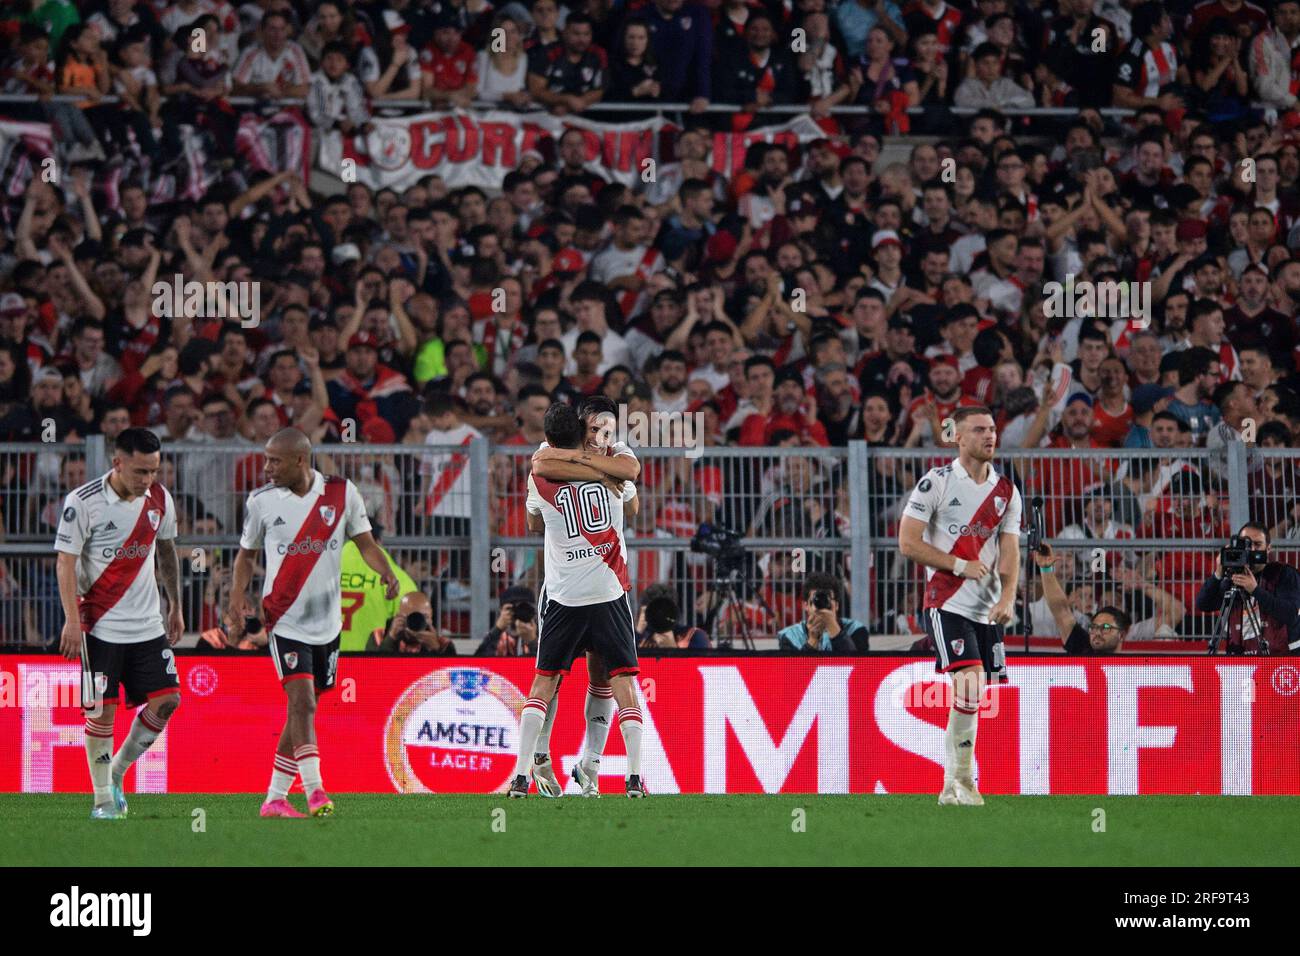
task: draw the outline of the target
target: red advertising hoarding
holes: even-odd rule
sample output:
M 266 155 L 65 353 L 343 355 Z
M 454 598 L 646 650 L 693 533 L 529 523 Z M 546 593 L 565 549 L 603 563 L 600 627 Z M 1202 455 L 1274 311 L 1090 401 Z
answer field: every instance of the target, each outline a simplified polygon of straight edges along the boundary
M 984 793 L 1300 794 L 1300 670 L 1283 658 L 1063 658 L 1058 656 L 1012 660 L 1010 682 L 985 701 L 975 754 Z M 679 658 L 643 659 L 640 680 L 644 718 L 643 772 L 654 794 L 786 792 L 857 793 L 938 792 L 941 782 L 947 684 L 928 660 L 899 658 Z M 519 717 L 534 669 L 529 659 L 342 658 L 337 689 L 321 700 L 317 721 L 324 779 L 331 792 L 490 792 L 504 789 L 513 766 Z M 127 778 L 127 789 L 139 792 L 264 792 L 286 700 L 265 656 L 179 656 L 182 702 L 166 733 Z M 76 665 L 51 656 L 2 655 L 0 667 L 0 792 L 88 791 Z M 585 677 L 580 664 L 561 689 L 551 751 L 566 774 L 581 750 Z M 604 790 L 621 792 L 625 761 L 618 731 L 612 731 L 602 766 Z M 117 740 L 125 735 L 131 715 L 119 707 Z

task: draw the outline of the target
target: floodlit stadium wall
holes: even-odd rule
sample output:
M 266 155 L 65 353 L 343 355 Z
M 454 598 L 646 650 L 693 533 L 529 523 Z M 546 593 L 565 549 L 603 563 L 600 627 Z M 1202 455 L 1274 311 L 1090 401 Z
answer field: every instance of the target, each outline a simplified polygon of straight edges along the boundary
M 1300 670 L 1282 658 L 1018 658 L 1010 664 L 1011 682 L 988 699 L 981 719 L 976 752 L 982 791 L 997 794 L 1300 794 Z M 929 660 L 882 657 L 830 659 L 734 657 L 644 659 L 640 679 L 645 725 L 643 771 L 654 794 L 794 792 L 845 793 L 938 792 L 948 687 Z M 523 659 L 441 659 L 365 656 L 341 660 L 338 687 L 321 701 L 317 721 L 325 778 L 332 792 L 488 793 L 503 790 L 513 765 L 519 718 L 534 668 Z M 178 656 L 183 701 L 167 732 L 128 775 L 127 790 L 139 792 L 263 792 L 286 701 L 265 656 Z M 0 667 L 0 792 L 88 791 L 77 665 L 49 655 L 2 655 Z M 585 676 L 580 663 L 562 686 L 551 751 L 567 773 L 582 746 Z M 625 762 L 620 735 L 613 730 L 603 765 L 603 790 L 620 791 Z M 117 740 L 126 734 L 131 713 L 119 707 Z

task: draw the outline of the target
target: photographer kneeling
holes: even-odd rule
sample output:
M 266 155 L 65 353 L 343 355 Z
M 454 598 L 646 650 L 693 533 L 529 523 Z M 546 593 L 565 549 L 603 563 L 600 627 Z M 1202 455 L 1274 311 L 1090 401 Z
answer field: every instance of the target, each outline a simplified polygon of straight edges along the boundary
M 711 646 L 707 633 L 700 628 L 679 624 L 680 611 L 668 585 L 652 585 L 643 593 L 636 624 L 637 646 L 642 649 L 661 648 L 671 648 L 697 650 L 708 650 Z
M 837 579 L 827 574 L 815 573 L 807 576 L 804 591 L 804 620 L 785 628 L 778 633 L 778 646 L 782 652 L 849 654 L 867 654 L 869 649 L 869 634 L 866 626 L 857 620 L 839 617 L 840 601 L 840 585 Z
M 499 614 L 495 623 L 481 642 L 475 656 L 520 656 L 536 653 L 537 638 L 536 607 L 532 591 L 522 586 L 511 586 L 501 594 Z
M 1086 629 L 1077 623 L 1071 602 L 1055 572 L 1055 556 L 1051 546 L 1043 542 L 1032 555 L 1039 569 L 1043 596 L 1063 641 L 1065 653 L 1077 655 L 1108 655 L 1120 652 L 1131 625 L 1131 619 L 1127 612 L 1113 606 L 1102 606 L 1095 611 Z
M 1290 566 L 1268 560 L 1270 543 L 1266 529 L 1247 523 L 1221 552 L 1216 562 L 1215 574 L 1203 584 L 1196 598 L 1197 611 L 1218 614 L 1224 606 L 1228 591 L 1235 586 L 1245 600 L 1239 601 L 1230 618 L 1225 652 L 1232 654 L 1300 654 L 1300 573 Z
M 458 652 L 454 642 L 449 638 L 440 634 L 432 625 L 432 608 L 427 596 L 417 591 L 408 593 L 401 597 L 398 612 L 391 622 L 386 635 L 378 647 L 378 651 L 444 656 L 456 656 Z

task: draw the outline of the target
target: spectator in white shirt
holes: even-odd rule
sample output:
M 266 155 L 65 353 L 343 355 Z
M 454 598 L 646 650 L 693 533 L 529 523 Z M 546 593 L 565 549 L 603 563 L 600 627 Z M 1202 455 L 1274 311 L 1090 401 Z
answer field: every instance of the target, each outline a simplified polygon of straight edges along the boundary
M 276 98 L 306 97 L 311 79 L 311 71 L 306 55 L 300 46 L 289 38 L 291 28 L 289 18 L 278 10 L 263 15 L 260 29 L 261 41 L 247 48 L 233 70 L 233 95 Z

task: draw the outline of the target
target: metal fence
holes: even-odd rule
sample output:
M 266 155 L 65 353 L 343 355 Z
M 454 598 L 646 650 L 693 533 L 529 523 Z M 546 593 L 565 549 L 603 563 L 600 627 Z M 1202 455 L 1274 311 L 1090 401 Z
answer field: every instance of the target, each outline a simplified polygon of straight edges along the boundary
M 689 623 L 708 624 L 714 640 L 744 646 L 747 631 L 760 647 L 773 647 L 775 631 L 800 619 L 804 581 L 811 572 L 828 572 L 844 584 L 844 613 L 866 623 L 888 649 L 905 648 L 921 635 L 919 616 L 923 572 L 897 552 L 897 525 L 908 496 L 927 469 L 951 461 L 952 453 L 937 449 L 885 449 L 854 442 L 846 448 L 639 448 L 641 508 L 625 525 L 634 602 L 651 583 L 668 586 Z M 1041 496 L 1049 540 L 1059 554 L 1057 573 L 1081 616 L 1106 603 L 1125 607 L 1137 622 L 1134 637 L 1200 639 L 1210 632 L 1215 616 L 1195 612 L 1195 598 L 1225 538 L 1250 519 L 1270 528 L 1276 559 L 1300 565 L 1300 449 L 1264 449 L 1237 444 L 1220 453 L 1199 449 L 1135 450 L 1021 450 L 999 456 L 994 465 L 1017 481 L 1026 502 Z M 527 531 L 524 505 L 530 449 L 475 441 L 465 446 L 343 444 L 318 448 L 315 465 L 326 474 L 343 474 L 356 484 L 386 548 L 430 598 L 438 625 L 467 651 L 489 631 L 505 588 L 522 584 L 537 594 L 542 576 L 540 539 Z M 0 444 L 0 644 L 50 644 L 62 624 L 50 547 L 66 493 L 110 467 L 100 438 L 79 445 Z M 260 453 L 252 444 L 169 444 L 165 444 L 161 479 L 177 501 L 186 619 L 198 631 L 218 625 L 246 497 L 262 481 Z M 692 540 L 702 522 L 736 532 L 740 544 L 717 556 L 692 550 Z M 1052 636 L 1056 627 L 1035 589 L 1012 631 Z

